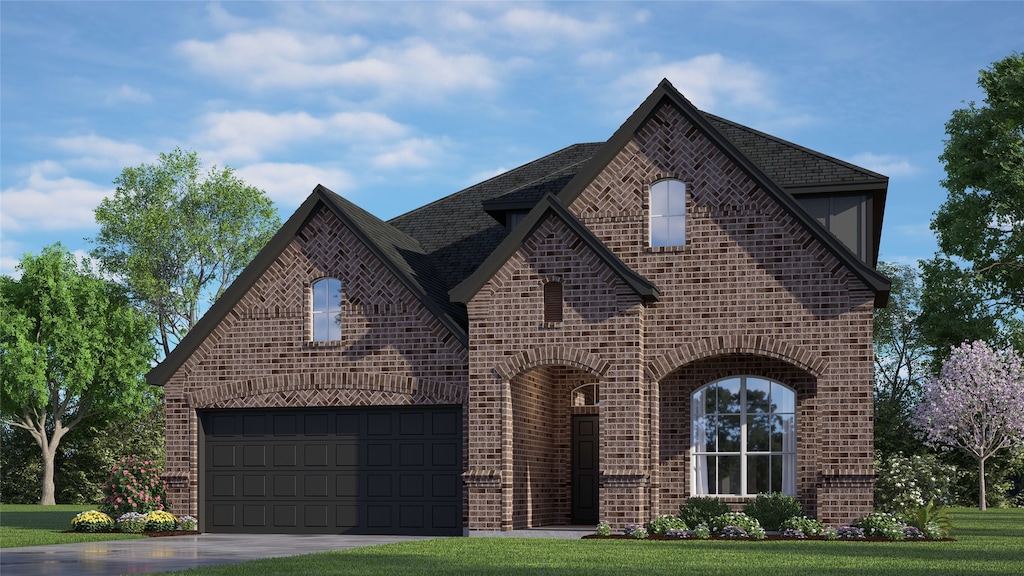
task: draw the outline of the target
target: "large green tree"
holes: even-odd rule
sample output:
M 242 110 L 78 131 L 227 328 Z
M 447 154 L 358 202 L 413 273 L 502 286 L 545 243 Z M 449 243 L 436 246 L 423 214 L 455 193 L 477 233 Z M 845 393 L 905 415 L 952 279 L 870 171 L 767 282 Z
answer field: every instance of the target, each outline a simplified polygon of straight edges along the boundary
M 73 255 L 58 244 L 45 248 L 39 256 L 25 255 L 19 264 L 21 278 L 0 277 L 0 311 L 4 320 L 0 324 L 0 412 L 5 423 L 28 431 L 42 453 L 41 504 L 54 504 L 54 465 L 58 447 L 66 434 L 91 418 L 110 420 L 120 414 L 132 414 L 145 407 L 152 391 L 143 378 L 153 356 L 153 347 L 147 338 L 152 326 L 132 307 L 122 288 L 94 275 L 87 264 L 79 264 Z
M 942 182 L 949 195 L 936 213 L 932 223 L 942 254 L 931 261 L 931 270 L 925 270 L 926 289 L 936 306 L 925 310 L 930 327 L 941 329 L 938 334 L 929 333 L 929 337 L 942 351 L 983 334 L 957 334 L 955 324 L 971 319 L 966 325 L 972 330 L 984 332 L 995 326 L 1004 340 L 1019 343 L 1019 334 L 1007 333 L 1019 330 L 1019 320 L 1024 309 L 1024 55 L 1014 53 L 981 71 L 978 83 L 985 93 L 984 104 L 969 103 L 966 108 L 955 110 L 946 125 L 947 140 L 941 157 L 947 176 Z M 957 311 L 968 313 L 967 317 L 941 318 Z M 953 299 L 966 294 L 968 300 L 958 306 Z
M 115 181 L 116 193 L 105 199 L 94 212 L 101 231 L 92 239 L 95 247 L 91 254 L 101 262 L 104 270 L 125 284 L 135 304 L 154 319 L 153 341 L 165 357 L 195 324 L 209 305 L 225 290 L 281 225 L 273 204 L 263 191 L 244 182 L 229 168 L 212 167 L 205 173 L 197 153 L 177 148 L 169 154 L 161 154 L 157 163 L 125 168 Z
M 908 421 L 909 415 L 919 399 L 923 384 L 928 375 L 931 349 L 926 343 L 920 330 L 921 298 L 921 280 L 916 266 L 882 263 L 877 268 L 892 281 L 888 305 L 874 312 L 874 337 L 875 378 L 874 385 L 875 411 L 875 448 L 887 455 L 903 452 L 908 454 L 919 451 L 924 447 L 915 437 Z

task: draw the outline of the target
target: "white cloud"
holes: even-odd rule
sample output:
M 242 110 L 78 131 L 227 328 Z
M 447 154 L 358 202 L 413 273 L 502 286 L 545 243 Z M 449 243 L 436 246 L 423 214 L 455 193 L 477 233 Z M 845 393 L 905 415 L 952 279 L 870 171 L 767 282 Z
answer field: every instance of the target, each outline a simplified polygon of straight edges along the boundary
M 915 174 L 917 170 L 906 158 L 890 155 L 880 155 L 869 152 L 865 152 L 854 156 L 851 160 L 852 163 L 887 176 L 892 177 L 909 176 Z
M 603 20 L 585 21 L 551 11 L 534 8 L 514 8 L 497 17 L 496 26 L 509 36 L 534 45 L 544 47 L 561 45 L 567 42 L 578 43 L 588 43 L 596 41 L 611 33 L 615 28 L 612 22 Z
M 153 100 L 151 95 L 137 88 L 127 85 L 123 85 L 107 93 L 106 102 L 109 105 L 113 105 L 127 103 L 147 103 Z
M 436 95 L 465 90 L 488 90 L 499 84 L 496 66 L 485 57 L 474 53 L 457 54 L 445 53 L 424 40 L 411 40 L 396 46 L 376 45 L 367 51 L 367 41 L 360 36 L 304 35 L 288 30 L 262 30 L 253 32 L 231 34 L 213 42 L 191 40 L 180 43 L 178 49 L 195 68 L 205 73 L 227 80 L 240 82 L 254 89 L 277 88 L 289 89 L 339 87 L 346 89 L 370 89 L 404 98 Z
M 51 162 L 44 162 L 32 166 L 30 175 L 22 186 L 9 188 L 0 192 L 0 202 L 3 208 L 0 222 L 5 230 L 13 231 L 36 230 L 56 230 L 84 228 L 94 225 L 93 211 L 106 196 L 114 192 L 110 186 L 101 186 L 91 182 L 66 176 L 58 166 Z
M 389 148 L 388 151 L 377 154 L 371 160 L 371 165 L 376 168 L 392 169 L 397 168 L 423 168 L 429 166 L 437 156 L 441 155 L 443 147 L 437 140 L 429 139 L 411 138 L 397 143 Z
M 479 171 L 469 176 L 467 180 L 467 185 L 474 185 L 485 181 L 500 175 L 508 171 L 508 168 L 503 167 L 499 167 L 495 169 Z
M 272 200 L 286 207 L 297 207 L 310 194 L 317 184 L 321 184 L 335 192 L 341 193 L 351 190 L 354 186 L 353 178 L 348 172 L 335 168 L 328 168 L 296 163 L 260 163 L 245 166 L 236 170 L 236 174 L 248 183 L 264 190 Z
M 206 126 L 198 140 L 216 149 L 213 155 L 229 160 L 255 161 L 261 158 L 264 152 L 278 148 L 292 142 L 315 138 L 326 140 L 348 142 L 379 142 L 400 138 L 408 133 L 408 128 L 384 115 L 370 112 L 347 112 L 321 118 L 315 117 L 305 112 L 274 114 L 249 110 L 207 114 L 200 121 Z
M 85 136 L 77 136 L 54 139 L 55 148 L 77 157 L 66 162 L 70 165 L 99 169 L 121 168 L 155 160 L 157 155 L 144 147 L 133 143 L 121 142 L 92 134 Z
M 724 106 L 738 106 L 771 109 L 775 104 L 769 93 L 769 84 L 767 76 L 752 64 L 729 59 L 718 53 L 711 53 L 686 60 L 650 66 L 628 73 L 615 82 L 614 86 L 626 102 L 639 102 L 651 92 L 663 78 L 667 78 L 684 96 L 700 109 L 712 112 Z
M 207 6 L 207 12 L 211 24 L 215 27 L 222 30 L 233 30 L 241 28 L 247 24 L 248 20 L 232 15 L 217 2 L 213 2 Z

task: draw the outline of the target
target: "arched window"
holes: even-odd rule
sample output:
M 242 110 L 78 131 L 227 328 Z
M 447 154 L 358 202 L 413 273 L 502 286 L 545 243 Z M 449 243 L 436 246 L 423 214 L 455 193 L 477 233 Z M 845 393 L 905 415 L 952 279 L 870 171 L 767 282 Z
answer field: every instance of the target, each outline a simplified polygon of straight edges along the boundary
M 650 187 L 650 243 L 651 247 L 672 246 L 684 246 L 686 242 L 686 184 L 678 179 L 664 179 L 653 183 Z
M 561 282 L 553 281 L 545 283 L 543 287 L 544 323 L 552 323 L 561 322 L 563 318 L 563 290 Z
M 312 327 L 313 341 L 336 341 L 341 339 L 341 287 L 341 281 L 335 278 L 324 278 L 313 282 L 312 287 L 313 304 L 312 309 Z
M 795 392 L 781 383 L 751 376 L 729 378 L 710 383 L 694 392 L 691 397 L 693 495 L 753 495 L 763 492 L 780 492 L 796 496 L 796 449 Z

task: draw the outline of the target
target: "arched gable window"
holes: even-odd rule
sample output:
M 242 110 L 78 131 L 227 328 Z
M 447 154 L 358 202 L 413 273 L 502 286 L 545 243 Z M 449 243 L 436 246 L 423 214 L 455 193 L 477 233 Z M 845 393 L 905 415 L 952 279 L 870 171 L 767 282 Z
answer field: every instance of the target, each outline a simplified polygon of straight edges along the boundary
M 686 184 L 680 180 L 674 179 L 662 179 L 650 185 L 650 243 L 651 247 L 676 246 L 686 246 Z
M 313 282 L 312 287 L 313 304 L 312 309 L 312 329 L 313 341 L 336 341 L 341 339 L 341 329 L 342 321 L 341 310 L 342 286 L 341 281 L 335 278 L 323 278 Z
M 543 287 L 544 323 L 552 323 L 561 322 L 563 318 L 563 288 L 561 282 L 553 281 L 545 283 Z
M 695 495 L 753 495 L 764 492 L 779 492 L 796 496 L 796 425 L 795 416 L 796 396 L 793 390 L 778 382 L 751 376 L 728 378 L 711 383 L 695 391 L 691 397 L 692 429 L 692 464 L 693 480 L 691 492 Z

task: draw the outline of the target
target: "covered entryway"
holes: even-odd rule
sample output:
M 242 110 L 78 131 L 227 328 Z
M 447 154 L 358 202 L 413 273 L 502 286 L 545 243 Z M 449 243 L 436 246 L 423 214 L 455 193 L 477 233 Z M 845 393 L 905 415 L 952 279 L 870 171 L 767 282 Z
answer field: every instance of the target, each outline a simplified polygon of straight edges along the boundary
M 200 494 L 202 530 L 209 532 L 359 534 L 462 535 L 462 411 L 460 406 L 389 406 L 282 409 L 201 410 Z
M 512 506 L 512 528 L 517 529 L 545 526 L 562 526 L 578 523 L 596 523 L 599 512 L 599 494 L 598 481 L 600 458 L 598 388 L 598 377 L 588 372 L 569 366 L 547 365 L 524 372 L 510 380 L 513 443 L 512 448 L 513 481 Z

